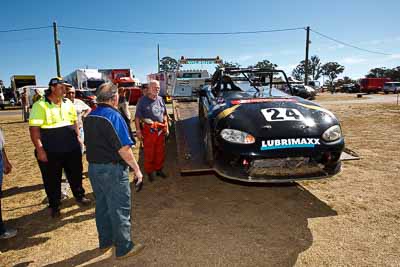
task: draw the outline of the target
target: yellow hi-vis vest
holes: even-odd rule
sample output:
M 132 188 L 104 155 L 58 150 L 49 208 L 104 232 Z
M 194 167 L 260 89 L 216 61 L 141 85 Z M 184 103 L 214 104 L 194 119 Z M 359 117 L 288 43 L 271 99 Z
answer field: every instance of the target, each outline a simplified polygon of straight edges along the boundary
M 44 97 L 39 100 L 33 104 L 29 119 L 29 126 L 35 126 L 40 127 L 43 129 L 47 129 L 56 128 L 73 125 L 77 120 L 77 115 L 76 110 L 74 104 L 70 100 L 66 98 L 61 101 L 61 107 L 51 102 L 47 97 Z

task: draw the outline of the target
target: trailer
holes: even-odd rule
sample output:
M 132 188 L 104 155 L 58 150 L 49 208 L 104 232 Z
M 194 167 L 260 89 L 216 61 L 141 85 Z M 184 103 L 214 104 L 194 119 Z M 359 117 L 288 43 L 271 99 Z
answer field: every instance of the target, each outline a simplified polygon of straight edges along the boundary
M 392 81 L 391 80 L 390 78 L 364 78 L 360 80 L 360 86 L 361 92 L 368 93 L 375 93 L 379 91 L 382 91 L 385 83 L 388 82 Z
M 171 91 L 166 93 L 171 96 L 175 126 L 175 134 L 177 147 L 178 161 L 181 174 L 202 173 L 213 172 L 213 168 L 206 161 L 206 152 L 201 134 L 199 115 L 199 98 L 198 93 L 201 87 L 207 84 L 210 76 L 206 70 L 182 70 L 178 69 L 175 73 L 169 73 L 171 87 Z M 179 62 L 181 65 L 190 64 L 215 64 L 219 65 L 223 62 L 219 57 L 213 58 L 189 58 L 181 57 Z
M 15 97 L 19 98 L 19 91 L 18 89 L 23 87 L 26 86 L 36 86 L 36 76 L 34 75 L 14 75 L 10 77 L 11 82 L 11 86 L 14 96 L 17 96 Z

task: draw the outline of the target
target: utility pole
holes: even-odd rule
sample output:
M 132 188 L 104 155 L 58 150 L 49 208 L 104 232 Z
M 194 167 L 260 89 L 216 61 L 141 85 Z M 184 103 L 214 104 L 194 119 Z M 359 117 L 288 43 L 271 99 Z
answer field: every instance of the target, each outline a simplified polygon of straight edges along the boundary
M 159 44 L 157 44 L 157 51 L 158 65 L 158 72 L 160 72 L 160 53 Z
M 53 22 L 53 23 L 54 41 L 56 57 L 57 72 L 57 76 L 60 77 L 61 77 L 60 63 L 59 56 L 59 49 L 60 41 L 58 40 L 57 31 L 57 26 L 56 22 Z
M 305 73 L 305 77 L 304 81 L 305 85 L 308 85 L 308 81 L 309 65 L 309 59 L 308 61 L 309 55 L 309 49 L 310 39 L 309 41 L 310 28 L 311 27 L 307 26 L 306 31 L 306 43 L 305 60 L 305 70 L 304 68 Z

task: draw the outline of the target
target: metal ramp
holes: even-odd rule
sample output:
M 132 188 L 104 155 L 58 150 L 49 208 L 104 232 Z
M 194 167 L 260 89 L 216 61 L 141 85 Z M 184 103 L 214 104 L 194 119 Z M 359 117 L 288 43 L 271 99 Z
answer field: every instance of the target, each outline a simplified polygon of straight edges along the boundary
M 176 98 L 173 102 L 173 110 L 175 121 L 175 132 L 177 147 L 177 153 L 181 174 L 208 172 L 213 171 L 213 169 L 205 163 L 205 149 L 201 137 L 201 132 L 200 123 L 198 115 L 198 100 L 183 99 L 177 100 Z
M 346 148 L 345 148 L 341 155 L 340 160 L 342 161 L 359 160 L 362 158 L 354 151 L 350 149 Z

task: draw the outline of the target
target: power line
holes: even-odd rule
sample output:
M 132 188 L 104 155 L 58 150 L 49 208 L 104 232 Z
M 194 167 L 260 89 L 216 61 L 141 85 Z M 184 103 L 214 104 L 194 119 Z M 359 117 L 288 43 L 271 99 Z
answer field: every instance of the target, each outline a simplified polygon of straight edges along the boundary
M 89 31 L 105 32 L 118 33 L 135 34 L 154 35 L 228 35 L 251 34 L 257 34 L 277 32 L 292 31 L 298 30 L 302 30 L 305 28 L 303 27 L 294 28 L 278 29 L 267 30 L 249 31 L 224 32 L 162 32 L 140 31 L 135 31 L 117 30 L 107 29 L 95 28 L 77 27 L 71 26 L 59 25 L 58 27 L 62 28 Z
M 388 53 L 386 53 L 365 49 L 348 43 L 344 42 L 328 36 L 312 29 L 310 29 L 310 30 L 318 35 L 343 45 L 346 46 L 351 47 L 358 50 L 375 54 L 386 55 L 392 55 Z
M 14 29 L 4 30 L 0 30 L 0 33 L 19 32 L 22 31 L 29 31 L 43 29 L 47 28 L 51 28 L 53 26 L 43 26 L 41 27 L 26 28 Z
M 260 34 L 269 33 L 290 31 L 305 30 L 304 27 L 289 28 L 279 29 L 264 30 L 250 31 L 242 31 L 220 32 L 163 32 L 141 31 L 136 31 L 118 30 L 99 28 L 78 27 L 74 26 L 58 25 L 59 28 L 63 28 L 67 29 L 87 31 L 105 32 L 114 33 L 134 34 L 153 35 L 187 35 L 192 36 L 207 35 L 232 35 L 255 34 Z M 356 46 L 337 39 L 324 34 L 312 29 L 309 30 L 320 36 L 343 45 L 362 51 L 375 54 L 386 55 L 391 55 L 390 53 L 386 53 L 367 49 Z M 30 31 L 43 29 L 52 28 L 52 26 L 43 26 L 41 27 L 36 27 L 15 29 L 1 30 L 0 29 L 0 33 L 5 33 L 26 31 Z

